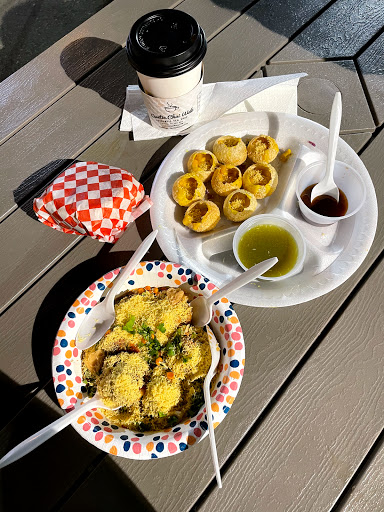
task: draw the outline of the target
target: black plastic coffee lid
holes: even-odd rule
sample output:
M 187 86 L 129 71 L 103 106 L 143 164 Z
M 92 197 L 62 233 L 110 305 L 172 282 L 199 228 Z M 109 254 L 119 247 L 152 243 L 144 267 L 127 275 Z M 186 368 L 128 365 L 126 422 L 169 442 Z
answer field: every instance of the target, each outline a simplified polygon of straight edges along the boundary
M 127 42 L 127 52 L 130 63 L 137 71 L 145 75 L 161 78 L 177 76 L 190 71 L 202 61 L 206 53 L 207 45 L 204 32 L 194 18 L 184 12 L 172 9 L 163 9 L 148 13 L 136 21 L 132 27 Z

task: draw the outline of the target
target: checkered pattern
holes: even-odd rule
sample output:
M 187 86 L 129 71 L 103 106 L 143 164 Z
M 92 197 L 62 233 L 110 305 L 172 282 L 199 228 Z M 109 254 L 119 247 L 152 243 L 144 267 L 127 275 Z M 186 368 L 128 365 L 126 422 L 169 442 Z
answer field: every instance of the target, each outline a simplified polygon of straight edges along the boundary
M 54 181 L 45 191 L 41 197 L 34 200 L 34 210 L 39 220 L 45 224 L 55 229 L 66 233 L 87 235 L 105 242 L 115 243 L 125 230 L 127 225 L 147 210 L 152 204 L 150 198 L 144 195 L 143 186 L 126 170 L 94 162 L 79 162 L 74 164 L 57 177 Z

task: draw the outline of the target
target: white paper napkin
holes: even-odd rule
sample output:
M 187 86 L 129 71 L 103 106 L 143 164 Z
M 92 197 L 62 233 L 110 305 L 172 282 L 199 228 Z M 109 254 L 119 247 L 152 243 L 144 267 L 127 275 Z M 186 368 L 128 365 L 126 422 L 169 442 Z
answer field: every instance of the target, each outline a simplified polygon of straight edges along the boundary
M 147 140 L 189 133 L 202 125 L 223 115 L 236 112 L 261 111 L 281 112 L 297 114 L 297 87 L 299 79 L 307 73 L 299 73 L 287 75 L 259 78 L 240 81 L 203 84 L 199 122 L 185 130 L 175 131 L 156 129 L 151 125 L 142 97 L 139 87 L 131 85 L 127 87 L 126 99 L 120 126 L 120 130 L 133 132 L 133 140 Z

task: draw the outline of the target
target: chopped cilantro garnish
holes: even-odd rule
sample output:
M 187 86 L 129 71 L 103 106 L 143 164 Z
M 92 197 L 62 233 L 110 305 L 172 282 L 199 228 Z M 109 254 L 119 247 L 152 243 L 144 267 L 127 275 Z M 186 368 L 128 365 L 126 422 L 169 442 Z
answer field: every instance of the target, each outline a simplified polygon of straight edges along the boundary
M 97 387 L 95 381 L 91 381 L 91 380 L 89 381 L 84 381 L 84 383 L 86 387 L 88 397 L 91 398 L 94 396 L 97 390 Z
M 157 339 L 154 332 L 147 324 L 143 323 L 137 331 L 142 337 L 146 341 L 148 348 L 148 352 L 151 357 L 155 359 L 159 356 L 159 354 L 161 347 L 160 343 Z
M 149 348 L 149 353 L 152 357 L 157 358 L 160 350 L 161 346 L 157 339 L 156 338 L 152 340 L 152 341 Z
M 166 415 L 166 414 L 160 411 L 159 410 L 158 415 L 160 418 L 167 416 Z
M 175 349 L 171 342 L 167 343 L 166 348 L 165 346 L 165 351 L 168 356 L 175 356 Z
M 122 328 L 124 330 L 130 333 L 135 334 L 135 330 L 133 328 L 135 322 L 135 318 L 132 314 L 129 319 L 126 323 Z
M 190 357 L 183 357 L 183 363 L 187 363 L 189 361 Z
M 204 396 L 202 388 L 200 391 L 199 391 L 193 396 L 190 408 L 188 412 L 188 416 L 191 417 L 195 416 L 197 414 L 201 407 L 204 403 Z
M 173 338 L 169 341 L 165 347 L 165 353 L 169 356 L 175 356 L 176 354 L 180 354 L 182 350 L 182 347 L 181 328 L 177 329 Z
M 153 332 L 147 324 L 143 323 L 139 329 L 137 331 L 147 342 L 151 341 L 151 335 Z
M 149 431 L 151 430 L 151 426 L 148 424 L 144 422 L 142 422 L 138 424 L 138 429 L 140 432 Z
M 168 424 L 171 426 L 173 426 L 179 422 L 179 418 L 177 416 L 173 415 L 168 418 Z
M 165 333 L 166 331 L 166 327 L 165 329 L 164 323 L 160 323 L 157 327 L 157 328 L 161 333 Z

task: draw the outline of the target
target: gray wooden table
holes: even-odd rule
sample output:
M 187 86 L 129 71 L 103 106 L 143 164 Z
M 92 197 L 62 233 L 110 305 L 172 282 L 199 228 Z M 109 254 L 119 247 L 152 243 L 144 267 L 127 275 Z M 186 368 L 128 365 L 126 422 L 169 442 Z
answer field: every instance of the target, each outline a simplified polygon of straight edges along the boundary
M 0 194 L 1 290 L 0 313 L 1 455 L 63 413 L 56 402 L 51 373 L 51 347 L 61 320 L 74 299 L 95 279 L 125 262 L 151 228 L 148 215 L 141 217 L 115 246 L 54 231 L 35 220 L 31 201 L 73 160 L 94 160 L 128 169 L 150 190 L 151 180 L 164 156 L 181 138 L 136 142 L 118 130 L 126 85 L 136 80 L 127 63 L 123 46 L 132 23 L 143 13 L 159 8 L 177 8 L 192 14 L 203 26 L 209 42 L 205 66 L 207 82 L 234 80 L 304 71 L 309 75 L 299 83 L 298 114 L 327 125 L 333 91 L 342 90 L 344 105 L 342 136 L 359 155 L 370 172 L 379 201 L 379 221 L 374 243 L 360 268 L 339 289 L 308 303 L 281 309 L 256 309 L 235 305 L 246 339 L 246 369 L 242 386 L 227 419 L 215 430 L 224 489 L 216 488 L 207 439 L 177 457 L 139 462 L 107 455 L 86 442 L 70 426 L 26 457 L 2 470 L 1 510 L 21 510 L 34 504 L 37 510 L 102 510 L 125 507 L 130 510 L 159 512 L 240 510 L 261 511 L 384 511 L 384 379 L 383 260 L 384 235 L 382 213 L 384 142 L 384 3 L 376 0 L 183 0 L 116 0 L 0 84 L 0 156 L 2 179 Z M 148 257 L 162 258 L 159 246 L 154 246 Z

